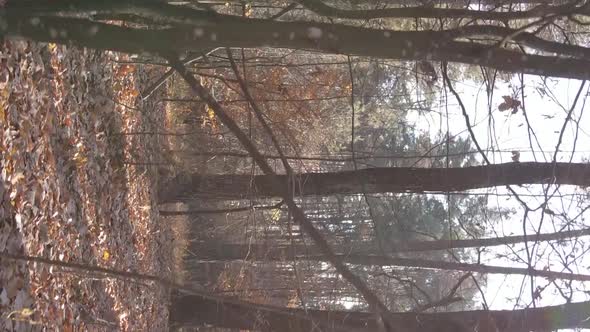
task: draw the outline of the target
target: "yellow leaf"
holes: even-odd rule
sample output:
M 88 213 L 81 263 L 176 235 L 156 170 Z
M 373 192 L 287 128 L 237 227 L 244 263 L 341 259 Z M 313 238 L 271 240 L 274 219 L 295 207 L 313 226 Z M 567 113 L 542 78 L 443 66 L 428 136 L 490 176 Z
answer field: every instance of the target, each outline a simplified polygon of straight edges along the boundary
M 207 110 L 206 110 L 208 118 L 211 119 L 213 119 L 215 116 L 214 110 L 208 106 L 207 105 Z
M 274 222 L 278 222 L 280 220 L 281 214 L 281 210 L 279 209 L 274 209 L 271 216 L 271 221 Z
M 34 312 L 29 308 L 25 308 L 21 309 L 20 313 L 22 317 L 27 317 L 31 316 Z
M 47 46 L 47 47 L 50 52 L 54 52 L 56 50 L 57 46 L 55 43 L 49 43 Z
M 84 166 L 87 162 L 87 157 L 82 154 L 78 152 L 76 152 L 73 157 L 72 159 L 78 167 L 80 167 Z
M 111 256 L 110 252 L 108 250 L 104 250 L 103 252 L 102 259 L 105 261 L 109 260 Z
M 27 321 L 30 316 L 34 313 L 32 309 L 26 308 L 21 308 L 23 309 L 13 311 L 7 315 L 7 318 L 12 320 L 19 321 Z

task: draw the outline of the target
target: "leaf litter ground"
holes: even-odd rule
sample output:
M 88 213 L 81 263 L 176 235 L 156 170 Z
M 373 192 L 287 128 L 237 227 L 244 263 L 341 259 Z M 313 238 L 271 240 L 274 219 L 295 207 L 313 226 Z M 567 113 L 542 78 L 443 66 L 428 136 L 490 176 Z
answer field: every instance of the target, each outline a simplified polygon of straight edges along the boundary
M 162 258 L 171 256 L 171 231 L 158 222 L 156 199 L 157 170 L 153 167 L 134 165 L 134 161 L 151 161 L 158 155 L 160 143 L 157 136 L 144 134 L 158 131 L 157 125 L 164 122 L 165 117 L 160 106 L 154 102 L 136 102 L 138 93 L 144 84 L 161 74 L 161 69 L 122 64 L 127 58 L 116 53 L 85 50 L 51 44 L 6 41 L 0 48 L 0 154 L 0 251 L 156 275 L 165 278 L 171 278 L 171 260 Z M 132 282 L 35 263 L 14 262 L 3 259 L 0 263 L 0 331 L 29 331 L 50 330 L 73 331 L 167 331 L 167 313 L 168 291 L 156 283 Z

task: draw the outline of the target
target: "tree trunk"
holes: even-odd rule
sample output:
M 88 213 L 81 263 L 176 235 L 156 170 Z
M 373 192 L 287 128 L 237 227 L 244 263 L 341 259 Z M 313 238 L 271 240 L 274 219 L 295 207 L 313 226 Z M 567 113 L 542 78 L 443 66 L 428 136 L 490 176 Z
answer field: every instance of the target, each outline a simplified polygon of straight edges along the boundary
M 552 14 L 565 13 L 572 10 L 571 5 L 555 6 L 544 6 L 542 10 L 516 11 L 507 11 L 479 10 L 460 8 L 441 8 L 433 6 L 420 6 L 377 8 L 368 6 L 363 9 L 356 9 L 350 10 L 326 4 L 324 1 L 308 0 L 300 0 L 299 3 L 321 16 L 360 20 L 365 20 L 377 18 L 465 18 L 505 21 L 513 19 L 519 19 L 532 18 Z M 429 1 L 426 0 L 422 2 L 426 5 Z M 432 4 L 436 1 L 430 1 Z
M 544 270 L 540 270 L 525 268 L 499 266 L 469 263 L 454 262 L 429 260 L 425 259 L 393 257 L 379 254 L 362 254 L 345 251 L 337 254 L 340 261 L 350 264 L 365 266 L 389 266 L 457 271 L 472 272 L 490 274 L 521 275 L 527 275 L 552 279 L 572 280 L 583 281 L 590 281 L 590 275 Z M 248 249 L 246 245 L 231 246 L 229 245 L 212 249 L 206 248 L 198 253 L 196 259 L 199 259 L 201 255 L 211 257 L 212 251 L 218 251 L 213 254 L 218 254 L 217 258 L 222 261 L 230 260 L 231 258 L 240 260 L 244 259 L 253 260 L 301 260 L 328 261 L 326 257 L 320 254 L 309 252 L 309 250 L 293 255 L 292 249 L 288 245 L 269 250 L 267 254 L 264 253 L 264 248 L 257 248 L 262 252 L 253 252 L 251 246 L 247 256 L 243 251 Z M 342 248 L 337 248 L 333 251 L 337 252 Z M 223 252 L 219 249 L 228 250 Z
M 171 22 L 174 27 L 163 29 L 140 29 L 115 26 L 83 19 L 45 16 L 65 10 L 58 6 L 57 12 L 51 11 L 51 6 L 37 10 L 36 5 L 28 2 L 25 7 L 19 6 L 19 1 L 10 2 L 0 15 L 3 25 L 2 35 L 31 38 L 37 41 L 64 43 L 72 43 L 79 46 L 141 54 L 146 52 L 167 57 L 173 54 L 183 54 L 187 51 L 204 52 L 220 47 L 276 47 L 296 49 L 309 49 L 332 54 L 345 54 L 404 60 L 425 60 L 454 62 L 491 67 L 499 70 L 546 76 L 586 79 L 590 78 L 589 48 L 545 40 L 528 33 L 493 25 L 470 26 L 444 31 L 388 31 L 335 24 L 312 22 L 281 22 L 217 14 L 152 1 L 142 2 L 121 0 L 116 6 L 111 0 L 108 4 L 78 1 L 63 1 L 73 9 L 64 8 L 71 14 L 85 15 L 95 11 L 92 6 L 97 7 L 105 18 L 121 19 L 121 15 L 128 17 L 138 17 L 140 21 Z M 484 36 L 503 41 L 507 35 L 513 41 L 549 55 L 523 54 L 519 51 L 459 40 L 475 36 Z
M 538 270 L 526 268 L 509 267 L 467 263 L 428 260 L 424 259 L 404 258 L 393 257 L 381 255 L 357 255 L 343 254 L 339 256 L 342 261 L 351 264 L 366 266 L 392 266 L 414 268 L 420 268 L 444 270 L 472 272 L 491 274 L 518 275 L 526 275 L 546 278 L 551 280 L 555 279 L 585 281 L 590 281 L 590 275 L 582 274 L 576 274 L 568 272 L 561 272 L 545 270 Z M 325 259 L 320 255 L 313 256 L 304 256 L 299 259 L 303 260 L 308 259 L 322 261 Z
M 352 330 L 376 331 L 375 314 L 363 312 L 307 310 L 308 315 L 302 310 L 261 305 L 235 300 L 227 303 L 217 300 L 207 299 L 197 295 L 184 295 L 173 298 L 170 310 L 171 326 L 181 327 L 200 326 L 207 324 L 219 327 L 271 331 L 312 331 L 314 323 L 322 325 L 322 331 Z M 590 328 L 590 323 L 587 318 L 590 307 L 590 302 L 579 302 L 547 307 L 499 311 L 484 311 L 486 310 L 439 313 L 389 313 L 390 321 L 396 323 L 400 331 L 443 332 L 461 332 L 474 331 L 476 326 L 486 323 L 494 325 L 502 332 L 544 331 L 579 327 Z
M 375 168 L 352 171 L 325 173 L 306 173 L 297 175 L 294 179 L 294 196 L 367 193 L 436 192 L 459 191 L 498 186 L 532 184 L 548 184 L 575 185 L 584 187 L 590 185 L 590 164 L 578 163 L 543 163 L 528 162 L 524 163 L 511 163 L 459 168 Z M 237 199 L 248 198 L 248 194 L 259 197 L 279 197 L 287 184 L 288 178 L 284 175 L 262 175 L 252 177 L 248 175 L 203 175 L 195 173 L 191 174 L 182 174 L 168 183 L 160 194 L 160 202 L 165 203 L 188 201 L 198 197 Z
M 190 246 L 191 251 L 195 254 L 194 258 L 205 260 L 294 260 L 293 253 L 298 256 L 302 255 L 317 254 L 320 250 L 312 244 L 305 245 L 301 244 L 281 244 L 277 245 L 257 244 L 204 243 Z M 417 241 L 412 241 L 396 244 L 396 247 L 388 249 L 388 253 L 415 252 L 464 248 L 496 246 L 539 241 L 552 241 L 590 235 L 590 229 L 576 230 L 525 236 L 522 235 L 492 238 L 457 240 Z M 362 242 L 344 246 L 333 246 L 335 252 L 340 254 L 365 255 L 379 255 L 379 248 L 372 242 Z

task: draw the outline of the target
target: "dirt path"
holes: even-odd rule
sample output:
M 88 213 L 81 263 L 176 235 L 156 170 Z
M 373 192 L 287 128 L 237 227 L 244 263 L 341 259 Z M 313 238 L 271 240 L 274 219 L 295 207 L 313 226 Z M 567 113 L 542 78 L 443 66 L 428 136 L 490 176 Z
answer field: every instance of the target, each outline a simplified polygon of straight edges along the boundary
M 163 112 L 153 101 L 133 106 L 139 90 L 158 74 L 157 70 L 118 64 L 116 60 L 126 60 L 116 54 L 75 49 L 62 46 L 6 42 L 0 49 L 1 64 L 0 85 L 0 252 L 15 253 L 152 274 L 170 279 L 172 269 L 170 257 L 172 252 L 170 230 L 158 222 L 156 199 L 157 172 L 155 167 L 133 166 L 129 161 L 152 161 L 157 159 L 160 143 L 158 136 L 138 133 L 159 131 L 164 118 Z M 2 315 L 0 330 L 7 331 L 51 330 L 74 331 L 162 331 L 167 330 L 167 290 L 155 284 L 123 281 L 96 275 L 82 275 L 64 269 L 38 264 L 13 263 L 2 259 L 0 273 L 0 311 Z

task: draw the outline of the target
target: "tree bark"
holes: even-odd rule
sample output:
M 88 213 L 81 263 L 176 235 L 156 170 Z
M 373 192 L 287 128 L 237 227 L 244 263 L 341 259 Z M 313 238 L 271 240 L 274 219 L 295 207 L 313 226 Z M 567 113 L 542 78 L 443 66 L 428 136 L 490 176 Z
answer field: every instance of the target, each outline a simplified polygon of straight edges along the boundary
M 319 249 L 313 245 L 293 244 L 281 244 L 277 245 L 257 244 L 204 243 L 204 244 L 191 246 L 191 251 L 195 253 L 195 258 L 203 260 L 292 260 L 299 256 L 319 253 Z M 396 244 L 396 246 L 388 249 L 388 253 L 417 252 L 465 248 L 484 247 L 514 244 L 528 242 L 564 240 L 570 238 L 590 235 L 590 229 L 575 230 L 524 236 L 522 235 L 492 238 L 456 240 L 418 241 L 412 241 Z M 348 246 L 334 246 L 334 251 L 339 254 L 364 255 L 379 255 L 379 249 L 374 242 L 363 242 L 361 243 L 354 243 Z
M 457 271 L 472 272 L 488 274 L 523 275 L 541 277 L 552 280 L 557 279 L 565 280 L 590 281 L 590 275 L 544 270 L 538 270 L 531 268 L 510 267 L 468 263 L 429 260 L 425 259 L 395 257 L 378 254 L 367 254 L 361 253 L 347 252 L 337 254 L 338 259 L 349 264 L 364 266 L 391 266 L 412 268 L 431 269 L 451 271 Z M 236 249 L 246 249 L 244 248 L 223 247 L 229 250 L 222 253 L 218 253 L 220 260 L 229 260 L 231 256 L 235 259 L 262 260 L 297 260 L 328 261 L 326 257 L 322 255 L 308 252 L 301 255 L 293 253 L 291 248 L 285 246 L 274 250 L 268 255 L 263 254 L 250 251 L 248 255 L 237 257 Z M 195 258 L 199 259 L 199 255 L 208 256 L 206 247 L 205 251 L 198 254 Z M 256 254 L 262 254 L 262 256 L 256 256 Z
M 482 273 L 489 274 L 520 275 L 526 275 L 545 278 L 552 280 L 556 279 L 584 281 L 590 281 L 590 275 L 582 274 L 576 274 L 568 272 L 562 272 L 524 268 L 497 266 L 478 264 L 428 260 L 424 259 L 404 258 L 393 257 L 381 255 L 351 255 L 341 254 L 340 259 L 344 262 L 351 264 L 366 266 L 390 266 L 433 269 Z M 314 256 L 304 256 L 298 259 L 303 260 L 308 259 L 321 261 L 325 259 L 320 255 Z
M 305 7 L 321 16 L 349 19 L 366 20 L 378 18 L 466 18 L 488 20 L 497 20 L 502 21 L 542 17 L 548 15 L 566 15 L 573 12 L 587 13 L 588 9 L 569 4 L 557 6 L 541 6 L 525 11 L 504 11 L 445 8 L 422 6 L 369 9 L 359 9 L 351 10 L 343 9 L 325 4 L 323 0 L 298 0 Z
M 173 298 L 170 313 L 171 326 L 181 327 L 200 326 L 207 324 L 219 327 L 271 331 L 313 331 L 314 322 L 322 325 L 322 331 L 338 331 L 343 329 L 363 331 L 376 331 L 376 326 L 373 313 L 361 312 L 307 310 L 307 317 L 304 310 L 268 306 L 233 300 L 229 303 L 206 299 L 199 296 L 184 295 Z M 590 301 L 553 306 L 516 310 L 488 311 L 484 310 L 440 313 L 390 313 L 388 318 L 404 331 L 439 332 L 461 332 L 474 331 L 475 327 L 486 322 L 492 322 L 500 331 L 513 332 L 544 331 L 579 327 L 590 328 L 590 323 L 587 318 L 590 307 Z
M 589 48 L 544 40 L 529 33 L 492 25 L 471 26 L 445 31 L 406 31 L 380 30 L 343 25 L 312 22 L 280 22 L 218 14 L 152 2 L 121 1 L 112 15 L 134 15 L 160 22 L 170 22 L 174 27 L 150 30 L 116 26 L 77 18 L 34 16 L 37 4 L 30 4 L 26 11 L 19 7 L 8 6 L 0 15 L 3 24 L 2 35 L 31 38 L 38 41 L 74 44 L 80 46 L 134 53 L 150 53 L 167 57 L 173 54 L 182 54 L 187 51 L 203 52 L 220 47 L 277 47 L 297 49 L 309 49 L 322 52 L 404 60 L 429 60 L 461 63 L 486 66 L 500 70 L 537 75 L 585 79 L 590 79 Z M 558 55 L 524 55 L 519 51 L 477 43 L 467 42 L 459 39 L 482 36 L 503 40 L 508 36 L 512 36 L 511 40 L 540 52 Z M 72 2 L 81 7 L 78 14 L 89 14 L 94 2 Z M 101 14 L 106 5 L 98 4 Z
M 307 173 L 296 175 L 294 181 L 295 186 L 294 191 L 295 196 L 370 193 L 436 192 L 459 191 L 507 185 L 544 184 L 574 185 L 585 187 L 590 185 L 590 164 L 578 163 L 545 163 L 527 162 L 525 163 L 509 163 L 459 168 L 374 168 L 351 171 L 324 173 Z M 189 201 L 197 197 L 208 197 L 232 199 L 243 199 L 250 195 L 258 197 L 280 197 L 288 181 L 287 175 L 261 175 L 252 177 L 248 175 L 203 175 L 194 173 L 180 175 L 165 186 L 159 197 L 162 203 Z

